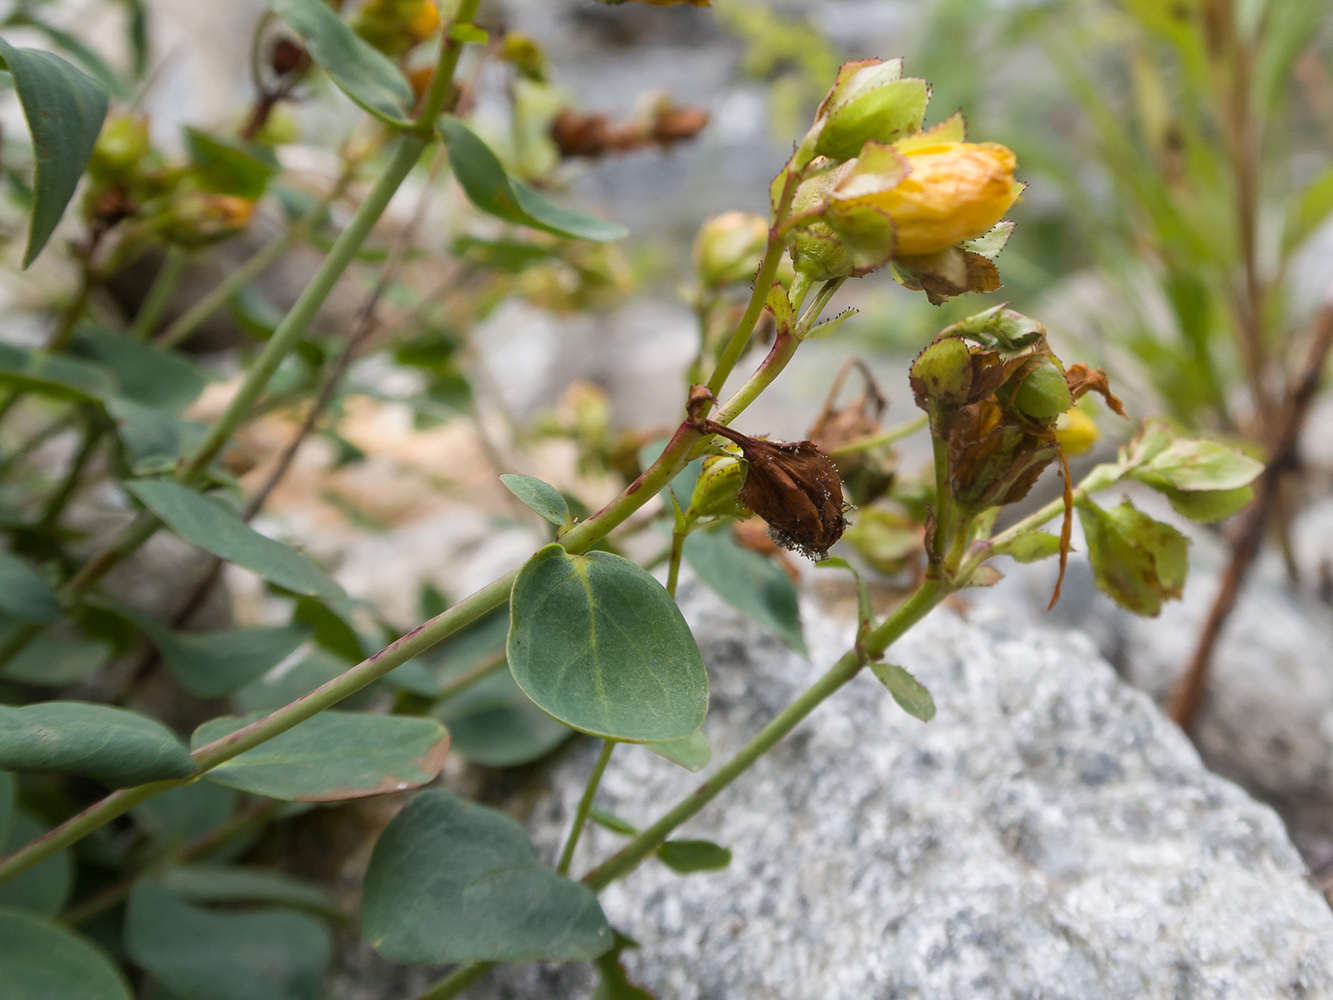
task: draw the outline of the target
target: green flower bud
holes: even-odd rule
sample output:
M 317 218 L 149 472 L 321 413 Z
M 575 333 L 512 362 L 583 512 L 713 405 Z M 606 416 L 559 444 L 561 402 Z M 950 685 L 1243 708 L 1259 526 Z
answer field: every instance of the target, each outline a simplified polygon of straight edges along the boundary
M 931 90 L 924 80 L 916 78 L 901 78 L 902 59 L 886 61 L 867 60 L 845 64 L 839 71 L 837 82 L 820 110 L 819 117 L 825 120 L 816 148 L 816 153 L 837 160 L 846 160 L 857 156 L 867 141 L 887 143 L 920 130 Z
M 1054 420 L 1073 406 L 1073 399 L 1063 372 L 1052 362 L 1046 361 L 1026 376 L 1018 388 L 1013 398 L 1013 407 L 1026 416 L 1038 420 Z
M 503 36 L 502 57 L 508 62 L 524 77 L 535 82 L 542 83 L 547 81 L 549 68 L 545 54 L 534 39 L 527 34 L 510 31 Z
M 88 165 L 88 172 L 96 182 L 105 183 L 126 180 L 135 173 L 143 158 L 151 149 L 149 126 L 147 118 L 126 114 L 108 117 L 96 141 Z
M 705 458 L 688 507 L 687 516 L 692 519 L 717 516 L 745 517 L 750 513 L 736 500 L 746 478 L 746 465 L 740 457 L 726 455 L 715 455 Z
M 694 262 L 701 281 L 707 288 L 716 289 L 731 284 L 752 279 L 758 269 L 767 243 L 769 227 L 765 218 L 754 214 L 732 210 L 708 220 L 701 228 L 694 244 Z
M 948 408 L 962 407 L 968 402 L 973 376 L 971 353 L 963 339 L 950 337 L 932 343 L 917 357 L 910 371 L 910 381 L 919 406 L 927 410 L 931 405 Z

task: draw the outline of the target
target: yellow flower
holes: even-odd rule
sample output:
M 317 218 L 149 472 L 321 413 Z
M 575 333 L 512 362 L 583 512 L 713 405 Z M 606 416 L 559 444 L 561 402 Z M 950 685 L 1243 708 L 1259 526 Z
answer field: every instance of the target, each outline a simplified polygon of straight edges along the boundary
M 416 11 L 411 16 L 406 27 L 414 42 L 418 43 L 431 37 L 439 27 L 441 20 L 439 10 L 433 0 L 423 0 Z
M 1023 188 L 1012 175 L 1017 159 L 1008 148 L 1000 144 L 955 142 L 917 148 L 905 153 L 911 171 L 900 183 L 881 194 L 875 201 L 890 214 L 897 234 L 895 256 L 923 256 L 976 237 L 991 229 L 1017 200 Z
M 832 190 L 825 217 L 836 233 L 854 250 L 860 267 L 877 267 L 889 258 L 924 257 L 986 233 L 999 221 L 1020 195 L 1023 186 L 1014 179 L 1015 155 L 1001 144 L 953 141 L 922 145 L 908 144 L 906 149 L 869 143 Z

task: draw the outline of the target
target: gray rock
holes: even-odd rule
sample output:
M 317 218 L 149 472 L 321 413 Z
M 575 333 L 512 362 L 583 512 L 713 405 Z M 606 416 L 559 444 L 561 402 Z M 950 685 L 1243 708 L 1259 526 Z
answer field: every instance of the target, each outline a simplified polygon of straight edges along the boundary
M 939 610 L 892 652 L 933 692 L 940 712 L 928 726 L 906 716 L 868 674 L 857 678 L 680 832 L 730 846 L 736 858 L 725 872 L 682 877 L 649 862 L 603 895 L 611 922 L 643 945 L 625 956 L 630 975 L 665 1000 L 937 998 L 1260 998 L 1333 996 L 1333 914 L 1311 886 L 1276 814 L 1204 768 L 1191 745 L 1142 694 L 1122 683 L 1085 637 L 1014 628 L 996 616 L 974 625 Z M 804 661 L 695 591 L 683 603 L 712 670 L 714 703 L 706 728 L 717 762 L 725 759 L 820 673 L 849 639 L 848 630 L 806 610 L 814 663 Z M 639 748 L 625 747 L 614 758 L 596 802 L 637 824 L 646 824 L 699 780 Z M 504 969 L 468 995 L 489 1000 L 588 996 L 593 981 L 587 967 Z M 553 795 L 531 820 L 538 845 L 554 855 L 591 763 L 591 745 L 553 773 Z M 615 849 L 621 838 L 593 828 L 579 849 L 576 872 Z
M 1192 737 L 1206 765 L 1278 810 L 1298 848 L 1316 870 L 1333 862 L 1333 675 L 1328 666 L 1333 640 L 1333 612 L 1312 594 L 1289 586 L 1275 553 L 1269 553 L 1256 565 L 1216 647 L 1207 690 L 1197 716 Z M 1203 621 L 1210 611 L 1229 552 L 1214 533 L 1176 522 L 1192 535 L 1191 570 L 1182 601 L 1165 604 L 1159 617 L 1147 620 L 1120 610 L 1095 589 L 1085 558 L 1073 557 L 1060 604 L 1049 617 L 1044 610 L 1054 578 L 1053 566 L 1003 567 L 1008 577 L 992 594 L 975 593 L 977 606 L 997 606 L 1017 619 L 1085 630 L 1124 678 L 1165 705 L 1191 657 Z M 1297 551 L 1306 556 L 1327 545 L 1327 512 L 1315 507 L 1297 524 Z M 1170 518 L 1149 496 L 1134 500 L 1157 517 Z

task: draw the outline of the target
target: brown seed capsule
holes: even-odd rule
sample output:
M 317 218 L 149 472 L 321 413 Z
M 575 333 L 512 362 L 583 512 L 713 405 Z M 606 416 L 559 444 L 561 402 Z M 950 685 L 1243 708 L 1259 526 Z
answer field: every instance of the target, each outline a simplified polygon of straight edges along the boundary
M 302 66 L 307 57 L 306 50 L 299 42 L 287 37 L 280 37 L 274 41 L 269 54 L 269 66 L 278 77 L 285 76 L 295 71 Z
M 799 552 L 816 562 L 827 558 L 828 550 L 841 536 L 848 524 L 843 514 L 845 508 L 840 480 L 833 462 L 810 441 L 778 442 L 749 437 L 712 421 L 705 421 L 701 430 L 725 437 L 739 445 L 748 466 L 745 483 L 739 495 L 740 502 L 768 522 L 770 538 L 781 547 Z

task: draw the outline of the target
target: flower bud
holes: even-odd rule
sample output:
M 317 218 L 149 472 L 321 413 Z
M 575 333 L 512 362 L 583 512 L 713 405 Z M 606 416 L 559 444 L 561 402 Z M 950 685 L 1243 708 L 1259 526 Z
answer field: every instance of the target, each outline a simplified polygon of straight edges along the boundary
M 818 117 L 824 121 L 815 150 L 817 154 L 836 160 L 846 160 L 857 156 L 867 141 L 886 143 L 920 130 L 931 91 L 925 81 L 917 78 L 901 78 L 902 59 L 885 62 L 872 59 L 844 64 L 839 70 L 837 81 L 820 109 Z
M 435 0 L 371 0 L 358 11 L 353 24 L 354 30 L 375 48 L 391 56 L 400 56 L 428 38 L 440 27 L 440 15 Z
M 106 183 L 125 180 L 135 173 L 143 158 L 151 149 L 148 118 L 125 114 L 119 114 L 108 117 L 95 143 L 87 168 L 91 177 L 99 183 Z
M 238 233 L 249 223 L 255 206 L 255 201 L 230 195 L 192 190 L 183 190 L 174 195 L 167 209 L 157 221 L 157 229 L 163 239 L 189 249 L 199 248 Z
M 1036 420 L 1047 421 L 1054 420 L 1073 405 L 1073 399 L 1063 371 L 1051 361 L 1043 359 L 1039 366 L 1030 371 L 1022 381 L 1013 396 L 1013 407 L 1025 416 Z
M 548 66 L 545 54 L 538 44 L 531 36 L 521 32 L 511 31 L 504 35 L 501 51 L 502 58 L 513 66 L 521 76 L 538 83 L 546 82 L 548 75 Z
M 1056 433 L 1061 449 L 1068 458 L 1088 452 L 1100 438 L 1100 431 L 1090 416 L 1081 409 L 1075 407 L 1061 414 L 1056 424 Z
M 746 478 L 746 465 L 739 457 L 728 455 L 714 455 L 704 459 L 701 471 L 690 499 L 687 516 L 692 519 L 717 516 L 747 517 L 750 512 L 738 503 L 738 497 Z
M 862 266 L 878 266 L 890 259 L 931 255 L 988 232 L 1018 199 L 1023 187 L 1014 178 L 1015 156 L 1006 147 L 993 143 L 946 142 L 901 152 L 870 143 L 832 191 L 825 217 L 832 229 L 851 246 Z
M 973 376 L 971 352 L 963 340 L 955 337 L 948 337 L 934 342 L 925 348 L 914 362 L 910 371 L 910 382 L 919 405 L 928 410 L 931 404 L 937 407 L 952 408 L 963 406 L 968 402 Z
M 286 36 L 281 36 L 274 41 L 269 51 L 269 66 L 278 77 L 285 76 L 299 69 L 307 61 L 307 53 L 303 44 L 297 40 Z
M 753 278 L 759 267 L 768 239 L 768 223 L 764 218 L 754 214 L 737 211 L 730 211 L 708 220 L 701 228 L 694 244 L 694 261 L 696 270 L 705 287 L 714 289 Z

